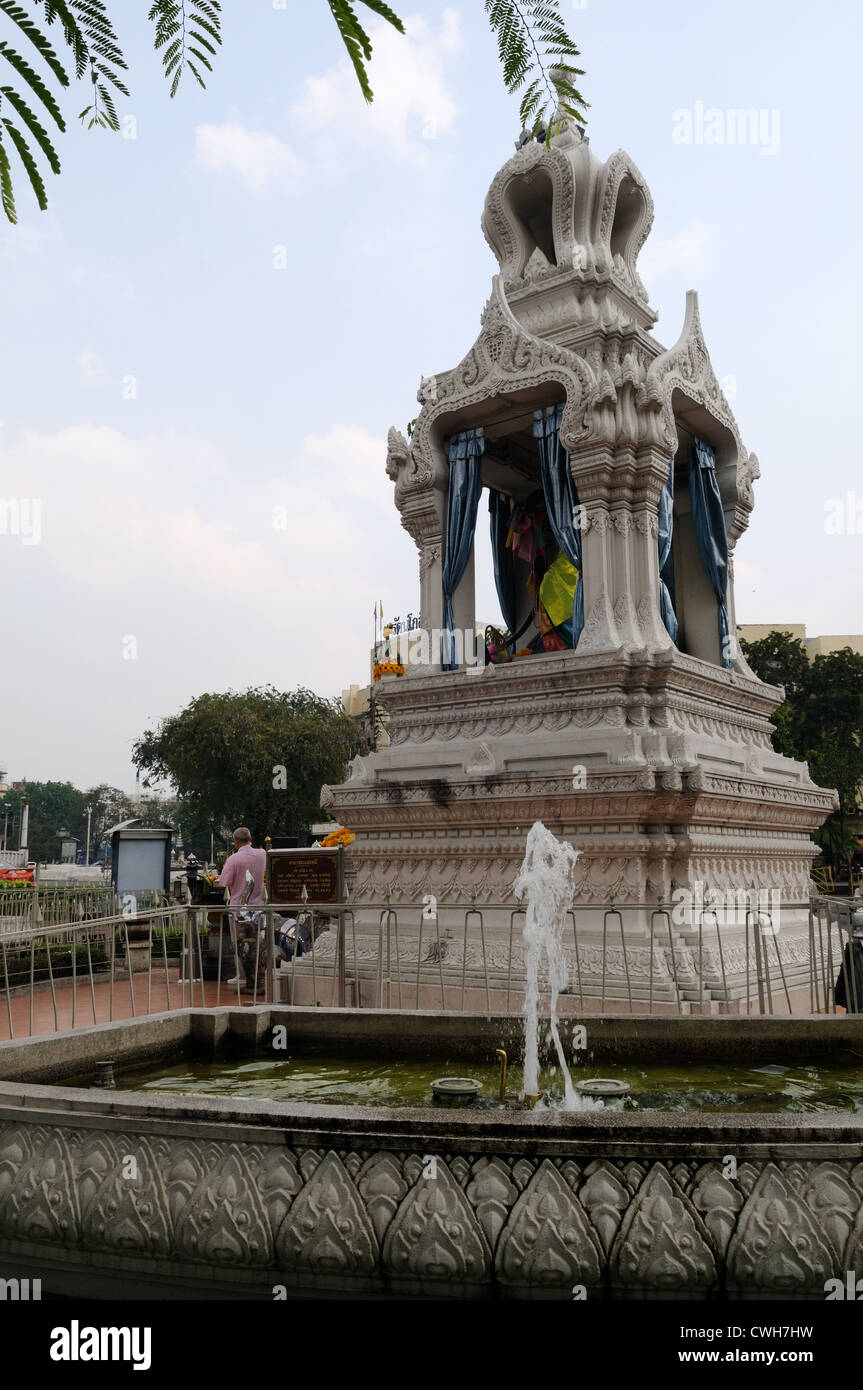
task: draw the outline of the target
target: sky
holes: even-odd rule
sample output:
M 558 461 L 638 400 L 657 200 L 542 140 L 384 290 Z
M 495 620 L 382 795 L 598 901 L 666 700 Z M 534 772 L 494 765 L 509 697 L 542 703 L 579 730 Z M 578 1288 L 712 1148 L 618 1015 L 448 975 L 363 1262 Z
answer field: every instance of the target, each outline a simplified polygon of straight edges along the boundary
M 0 530 L 0 582 L 4 599 L 0 700 L 0 768 L 14 778 L 134 787 L 133 741 L 204 691 L 304 685 L 327 697 L 367 680 L 375 601 L 389 618 L 418 610 L 417 550 L 400 525 L 385 467 L 387 429 L 416 417 L 419 379 L 456 365 L 475 340 L 496 264 L 478 225 L 487 188 L 519 136 L 517 99 L 506 94 L 481 0 L 399 0 L 407 38 L 374 21 L 373 107 L 364 106 L 325 0 L 225 0 L 223 47 L 206 92 L 187 79 L 172 102 L 153 50 L 146 3 L 114 5 L 133 95 L 119 100 L 122 134 L 80 128 L 80 92 L 66 97 L 61 177 L 48 175 L 50 210 L 41 214 L 18 174 L 19 226 L 0 221 L 0 501 L 17 503 Z M 813 7 L 795 0 L 562 1 L 563 16 L 581 50 L 591 147 L 602 159 L 625 147 L 648 180 L 657 216 L 639 262 L 665 347 L 680 335 L 686 289 L 696 288 L 712 363 L 762 472 L 750 525 L 735 554 L 738 622 L 805 623 L 809 635 L 863 632 L 863 499 L 857 414 L 863 353 L 858 328 L 861 303 L 858 72 L 862 22 L 852 0 Z M 704 112 L 756 108 L 760 130 L 745 144 L 709 139 Z M 485 528 L 478 528 L 478 617 L 497 615 Z

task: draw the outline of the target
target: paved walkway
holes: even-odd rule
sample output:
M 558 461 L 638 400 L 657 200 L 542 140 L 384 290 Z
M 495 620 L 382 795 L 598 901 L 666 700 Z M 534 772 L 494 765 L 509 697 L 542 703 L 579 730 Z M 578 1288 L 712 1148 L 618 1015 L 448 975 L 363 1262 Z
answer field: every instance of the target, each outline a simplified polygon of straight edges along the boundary
M 146 972 L 133 976 L 131 989 L 129 978 L 123 978 L 113 981 L 96 981 L 91 988 L 86 976 L 81 979 L 74 990 L 65 982 L 57 986 L 53 1000 L 50 989 L 35 991 L 32 997 L 32 1020 L 30 992 L 13 993 L 10 999 L 0 990 L 0 1040 L 45 1034 L 193 1006 L 244 1005 L 265 1003 L 263 993 L 239 992 L 237 986 L 214 982 L 181 983 L 177 968 L 172 968 L 167 975 L 154 971 L 149 986 Z

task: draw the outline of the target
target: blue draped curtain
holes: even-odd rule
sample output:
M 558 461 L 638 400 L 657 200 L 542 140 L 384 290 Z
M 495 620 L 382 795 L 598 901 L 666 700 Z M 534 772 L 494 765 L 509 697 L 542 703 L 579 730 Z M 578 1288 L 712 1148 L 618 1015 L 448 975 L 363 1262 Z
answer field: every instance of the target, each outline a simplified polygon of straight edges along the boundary
M 574 597 L 572 628 L 572 647 L 576 648 L 584 626 L 584 604 L 582 574 L 582 555 L 581 532 L 575 521 L 576 510 L 579 506 L 576 488 L 572 477 L 568 452 L 561 446 L 560 431 L 564 406 L 560 404 L 534 412 L 533 432 L 538 442 L 543 490 L 550 527 L 561 550 L 578 571 L 579 575 Z
M 490 489 L 489 502 L 491 542 L 496 590 L 504 623 L 510 633 L 514 636 L 516 629 L 516 582 L 512 550 L 506 546 L 512 508 L 510 499 L 495 489 Z
M 658 507 L 658 545 L 661 616 L 665 627 L 672 639 L 676 643 L 679 626 L 674 607 L 674 577 L 672 557 L 673 513 L 674 487 L 674 457 L 672 456 L 669 467 L 669 474 L 660 496 Z
M 453 597 L 467 566 L 473 545 L 479 499 L 482 487 L 481 476 L 481 457 L 485 448 L 484 429 L 479 427 L 452 436 L 448 443 L 449 475 L 446 526 L 444 539 L 443 592 L 444 603 L 443 622 L 445 633 L 443 641 L 442 664 L 444 670 L 456 669 L 455 655 Z
M 693 520 L 701 560 L 718 602 L 718 620 L 721 662 L 723 667 L 730 668 L 729 616 L 727 605 L 728 561 L 728 541 L 723 508 L 715 468 L 714 452 L 710 445 L 695 436 L 690 457 L 690 488 Z

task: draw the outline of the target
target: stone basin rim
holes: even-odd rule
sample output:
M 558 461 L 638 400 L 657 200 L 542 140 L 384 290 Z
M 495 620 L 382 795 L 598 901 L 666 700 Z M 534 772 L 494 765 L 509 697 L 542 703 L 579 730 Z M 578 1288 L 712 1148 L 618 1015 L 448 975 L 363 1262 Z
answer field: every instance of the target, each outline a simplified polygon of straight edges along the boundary
M 333 1041 L 332 1029 L 358 1044 L 375 1034 L 389 1045 L 399 1030 L 421 1047 L 433 1025 L 446 1045 L 458 1035 L 468 1037 L 472 1047 L 485 1049 L 491 1039 L 503 1040 L 521 1025 L 521 1015 L 446 1014 L 433 1011 L 331 1010 L 272 1005 L 224 1006 L 208 1009 L 198 1007 L 0 1043 L 0 1118 L 52 1119 L 60 1112 L 86 1127 L 107 1123 L 119 1128 L 126 1119 L 150 1126 L 188 1124 L 264 1134 L 280 1130 L 296 1136 L 377 1136 L 463 1142 L 473 1136 L 478 1143 L 532 1141 L 574 1144 L 600 1141 L 713 1144 L 848 1146 L 863 1156 L 863 1114 L 776 1113 L 723 1111 L 693 1112 L 588 1110 L 576 1112 L 468 1109 L 440 1105 L 425 1107 L 358 1106 L 130 1092 L 51 1084 L 60 1077 L 81 1074 L 109 1055 L 118 1068 L 165 1055 L 167 1048 L 193 1043 L 203 1050 L 228 1036 L 253 1048 L 276 1022 L 288 1025 L 295 1041 L 316 1048 Z M 739 1058 L 752 1046 L 795 1044 L 801 1056 L 815 1047 L 827 1056 L 844 1046 L 863 1055 L 863 1017 L 819 1016 L 748 1018 L 685 1017 L 671 1019 L 647 1015 L 588 1015 L 585 1021 L 602 1051 L 616 1042 L 627 1049 L 673 1042 L 679 1050 L 698 1040 L 733 1046 Z M 54 1078 L 37 1079 L 50 1057 Z M 58 1051 L 67 1059 L 57 1064 Z

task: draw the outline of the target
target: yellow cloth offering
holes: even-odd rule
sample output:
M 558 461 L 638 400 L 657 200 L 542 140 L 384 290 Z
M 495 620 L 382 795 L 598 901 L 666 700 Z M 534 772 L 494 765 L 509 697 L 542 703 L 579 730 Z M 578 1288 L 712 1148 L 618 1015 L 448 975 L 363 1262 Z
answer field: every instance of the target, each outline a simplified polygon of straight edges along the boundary
M 577 568 L 561 553 L 553 562 L 541 581 L 540 590 L 540 601 L 554 624 L 558 627 L 572 618 L 575 591 L 579 575 Z

